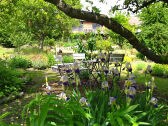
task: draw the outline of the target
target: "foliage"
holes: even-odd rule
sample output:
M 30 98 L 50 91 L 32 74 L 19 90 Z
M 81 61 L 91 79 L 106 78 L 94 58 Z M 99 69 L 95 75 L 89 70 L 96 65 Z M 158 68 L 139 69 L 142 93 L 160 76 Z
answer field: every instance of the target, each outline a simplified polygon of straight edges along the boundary
M 141 32 L 139 34 L 141 40 L 153 51 L 157 54 L 161 55 L 165 55 L 166 56 L 168 54 L 167 49 L 168 51 L 168 46 L 167 42 L 168 38 L 168 30 L 167 26 L 168 22 L 168 10 L 167 12 L 168 6 L 161 2 L 158 2 L 158 3 L 150 5 L 148 8 L 145 8 L 143 9 L 141 14 L 140 15 L 141 21 L 142 19 L 142 24 L 140 28 L 141 30 Z
M 76 52 L 81 53 L 86 53 L 86 45 L 82 42 L 83 41 L 79 39 L 77 42 L 77 47 L 78 45 Z
M 90 74 L 89 70 L 82 70 L 79 74 L 80 81 L 81 80 L 89 80 Z
M 163 115 L 162 112 L 166 110 L 165 106 L 161 105 L 157 108 L 152 107 L 150 104 L 146 105 L 146 101 L 144 99 L 144 94 L 140 94 L 140 96 L 138 96 L 132 101 L 130 105 L 127 105 L 127 100 L 124 98 L 122 93 L 117 94 L 117 98 L 115 102 L 112 104 L 109 103 L 109 97 L 116 95 L 114 92 L 108 91 L 96 90 L 94 91 L 86 91 L 85 94 L 87 101 L 83 102 L 84 103 L 79 102 L 82 96 L 79 91 L 73 91 L 73 93 L 69 98 L 69 100 L 59 98 L 53 95 L 47 96 L 38 96 L 33 100 L 25 107 L 23 112 L 23 116 L 26 120 L 28 125 L 39 125 L 43 126 L 50 125 L 79 125 L 83 126 L 90 125 L 110 125 L 108 126 L 115 125 L 150 125 L 148 124 L 154 125 L 161 124 L 161 120 L 165 118 L 166 115 Z M 141 102 L 141 105 L 137 104 Z M 146 121 L 149 122 L 150 123 L 146 123 Z
M 6 126 L 8 125 L 3 122 L 3 118 L 4 118 L 10 114 L 11 113 L 7 112 L 1 115 L 0 116 L 0 125 L 2 126 Z
M 31 57 L 32 64 L 32 67 L 35 69 L 46 69 L 48 66 L 48 59 L 45 55 L 41 54 L 38 54 Z
M 88 39 L 87 42 L 87 49 L 92 52 L 96 49 L 96 45 L 95 47 L 96 43 L 96 34 L 90 34 Z
M 99 40 L 97 41 L 96 42 L 96 48 L 100 50 L 111 51 L 112 49 L 111 45 L 112 47 L 112 42 L 109 40 Z
M 116 12 L 115 16 L 114 17 L 115 20 L 120 23 L 125 27 L 130 30 L 130 31 L 135 32 L 135 26 L 130 25 L 129 22 L 129 17 L 130 19 L 129 15 L 124 14 L 120 12 Z M 119 45 L 121 48 L 127 43 L 127 40 L 120 35 L 115 33 L 116 32 L 110 31 L 112 30 L 107 30 L 107 32 L 110 36 L 115 44 Z
M 51 66 L 55 64 L 55 59 L 53 54 L 52 53 L 48 53 L 50 54 L 47 54 L 48 62 L 48 66 Z
M 73 63 L 74 61 L 73 56 L 69 55 L 64 55 L 63 58 L 63 62 L 66 63 Z
M 41 49 L 45 44 L 50 46 L 54 44 L 54 39 L 62 38 L 62 37 L 66 38 L 71 30 L 72 26 L 77 25 L 78 21 L 74 19 L 72 19 L 67 16 L 60 11 L 54 6 L 52 4 L 46 3 L 42 0 L 22 0 L 16 1 L 14 0 L 10 1 L 6 0 L 2 0 L 0 3 L 0 7 L 2 11 L 0 11 L 0 23 L 1 21 L 0 28 L 1 28 L 0 33 L 0 43 L 8 45 L 13 44 L 17 47 L 19 47 L 22 45 L 36 43 L 38 44 Z M 76 4 L 77 5 L 80 3 Z
M 153 72 L 152 70 L 152 75 L 163 77 L 168 77 L 168 65 L 158 64 L 154 64 L 152 68 Z
M 22 77 L 22 73 L 16 70 L 9 67 L 7 67 L 7 63 L 5 63 L 5 62 L 1 60 L 0 63 L 0 87 L 1 91 L 0 92 L 2 92 L 4 96 L 7 96 L 11 94 L 14 94 L 21 90 L 22 87 L 24 83 L 24 80 L 20 77 Z
M 145 57 L 142 53 L 138 52 L 136 55 L 136 57 L 142 60 L 146 59 L 145 58 Z
M 31 61 L 21 56 L 16 56 L 12 58 L 7 62 L 9 62 L 9 66 L 13 68 L 21 68 L 25 69 L 31 67 L 32 64 Z

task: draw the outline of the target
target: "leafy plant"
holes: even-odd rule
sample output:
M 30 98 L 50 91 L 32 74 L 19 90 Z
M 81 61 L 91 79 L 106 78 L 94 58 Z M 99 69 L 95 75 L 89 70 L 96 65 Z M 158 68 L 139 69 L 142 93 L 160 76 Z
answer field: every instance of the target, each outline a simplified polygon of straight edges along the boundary
M 74 62 L 73 56 L 69 55 L 64 55 L 63 58 L 63 62 L 66 63 L 70 63 Z
M 3 126 L 9 126 L 7 124 L 3 122 L 3 119 L 11 113 L 7 112 L 1 115 L 0 116 L 0 125 Z
M 50 54 L 47 54 L 48 61 L 48 65 L 51 66 L 55 64 L 55 59 L 53 54 L 52 53 L 48 53 Z
M 152 107 L 149 103 L 146 107 L 145 104 L 146 100 L 143 100 L 142 94 L 138 95 L 141 97 L 136 97 L 132 100 L 130 105 L 127 104 L 127 100 L 122 96 L 125 95 L 121 92 L 115 95 L 114 92 L 97 89 L 94 91 L 85 90 L 85 94 L 81 94 L 79 90 L 73 91 L 72 95 L 66 96 L 66 94 L 56 97 L 53 95 L 49 95 L 44 96 L 40 95 L 33 100 L 25 107 L 23 112 L 23 116 L 26 120 L 28 125 L 39 125 L 43 126 L 52 125 L 79 125 L 83 126 L 90 125 L 88 126 L 95 125 L 109 125 L 107 126 L 116 125 L 124 125 L 128 126 L 131 125 L 135 126 L 142 125 L 149 125 L 151 124 L 155 126 L 162 120 L 166 117 L 162 116 L 163 117 L 158 119 L 154 116 L 161 116 L 161 114 L 165 108 L 161 105 L 157 108 Z M 114 102 L 109 103 L 109 97 L 117 95 Z M 81 96 L 86 96 L 84 97 Z
M 84 70 L 79 73 L 79 78 L 82 80 L 88 80 L 90 76 L 90 74 L 89 70 Z
M 15 94 L 16 93 L 21 90 L 24 83 L 24 80 L 21 79 L 22 75 L 22 73 L 16 70 L 6 66 L 6 64 L 1 61 L 0 62 L 0 87 L 1 91 L 0 92 L 4 92 L 0 94 L 6 96 L 7 96 L 13 93 Z
M 153 72 L 152 70 L 152 75 L 164 77 L 168 77 L 168 65 L 158 64 L 154 64 L 153 69 L 152 67 Z
M 145 57 L 142 53 L 138 52 L 136 55 L 136 57 L 142 60 L 146 59 L 145 58 Z
M 23 56 L 16 56 L 12 58 L 9 60 L 9 66 L 15 68 L 24 68 L 25 69 L 31 67 L 32 64 L 30 60 L 27 59 L 22 57 Z

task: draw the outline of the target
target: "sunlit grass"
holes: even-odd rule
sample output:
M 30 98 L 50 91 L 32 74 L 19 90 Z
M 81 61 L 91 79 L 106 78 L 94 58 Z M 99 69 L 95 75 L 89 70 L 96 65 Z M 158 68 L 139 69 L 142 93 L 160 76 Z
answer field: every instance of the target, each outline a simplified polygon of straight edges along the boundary
M 0 47 L 0 58 L 3 58 L 5 56 L 3 55 L 8 56 L 9 56 L 14 53 L 14 48 L 5 48 L 1 46 Z

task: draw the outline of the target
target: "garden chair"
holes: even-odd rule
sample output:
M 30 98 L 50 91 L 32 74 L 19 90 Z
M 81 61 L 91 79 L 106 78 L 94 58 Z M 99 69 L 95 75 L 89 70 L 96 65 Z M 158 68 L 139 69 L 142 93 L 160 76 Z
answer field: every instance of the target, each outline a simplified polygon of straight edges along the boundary
M 73 56 L 74 62 L 78 62 L 80 67 L 79 69 L 82 70 L 86 70 L 88 68 L 85 68 L 83 62 L 85 59 L 85 53 L 74 53 Z
M 54 56 L 56 63 L 54 66 L 51 66 L 52 70 L 56 72 L 57 70 L 61 76 L 63 72 L 62 70 L 63 66 L 64 66 L 63 59 L 62 55 L 57 55 L 55 56 L 54 54 Z

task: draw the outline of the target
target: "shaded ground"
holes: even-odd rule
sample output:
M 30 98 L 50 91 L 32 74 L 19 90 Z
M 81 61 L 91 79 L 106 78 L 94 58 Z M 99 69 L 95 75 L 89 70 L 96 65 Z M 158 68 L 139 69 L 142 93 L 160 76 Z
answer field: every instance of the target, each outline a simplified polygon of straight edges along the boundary
M 24 91 L 24 96 L 21 98 L 19 98 L 8 103 L 7 103 L 0 105 L 0 115 L 6 112 L 10 112 L 10 114 L 5 118 L 4 119 L 5 122 L 11 124 L 9 123 L 19 124 L 23 124 L 21 114 L 23 109 L 26 104 L 30 102 L 37 94 L 41 93 L 45 93 L 44 89 L 43 91 L 42 89 L 42 85 L 45 84 L 45 75 L 48 75 L 48 79 L 50 83 L 53 83 L 58 81 L 58 75 L 55 73 L 49 70 L 37 71 L 32 70 L 28 70 L 26 73 L 26 77 L 27 75 L 30 79 L 31 83 L 28 83 L 25 88 Z M 60 92 L 61 88 L 57 86 L 58 92 Z

